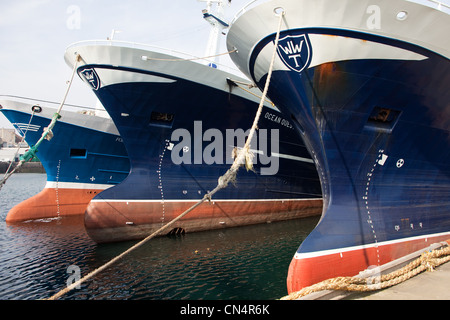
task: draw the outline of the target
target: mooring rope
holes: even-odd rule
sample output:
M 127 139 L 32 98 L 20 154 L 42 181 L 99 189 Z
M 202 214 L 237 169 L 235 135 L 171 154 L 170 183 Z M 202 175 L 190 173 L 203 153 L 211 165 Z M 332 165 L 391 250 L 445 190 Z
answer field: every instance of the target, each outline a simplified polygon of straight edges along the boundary
M 256 85 L 252 83 L 246 83 L 236 80 L 229 78 L 227 78 L 228 83 L 239 88 L 240 89 L 258 98 L 261 98 L 261 96 L 249 90 L 250 89 L 255 87 L 256 87 Z M 275 107 L 275 104 L 267 98 L 263 100 L 272 105 L 272 107 Z M 249 89 L 244 88 L 239 84 L 242 84 L 249 88 Z
M 65 103 L 68 94 L 72 84 L 78 62 L 80 61 L 80 57 L 78 54 L 74 65 L 71 77 L 68 83 L 68 87 L 57 111 L 53 116 L 49 126 L 45 128 L 41 137 L 34 146 L 30 147 L 21 158 L 14 170 L 8 173 L 10 166 L 11 168 L 12 161 L 9 167 L 3 178 L 0 182 L 0 191 L 1 188 L 16 170 L 17 170 L 26 162 L 30 161 L 36 155 L 37 149 L 44 139 L 50 140 L 53 136 L 52 130 L 55 125 L 57 120 L 61 118 L 60 113 Z M 32 110 L 33 112 L 29 123 L 27 127 L 27 131 L 35 112 L 33 108 Z M 26 138 L 24 134 L 22 141 Z
M 338 277 L 326 280 L 292 293 L 280 299 L 281 300 L 296 300 L 312 293 L 327 290 L 331 290 L 353 292 L 367 292 L 384 289 L 401 283 L 425 271 L 432 271 L 438 266 L 449 261 L 450 261 L 450 246 L 445 247 L 421 254 L 421 256 L 404 267 L 385 275 L 367 278 L 355 277 Z
M 285 13 L 283 12 L 278 16 L 280 17 L 278 29 L 275 41 L 275 46 L 265 86 L 257 112 L 247 140 L 243 148 L 240 150 L 231 167 L 223 176 L 219 177 L 217 186 L 210 192 L 205 195 L 202 199 L 171 221 L 128 249 L 111 260 L 60 291 L 46 300 L 56 300 L 68 292 L 69 292 L 97 274 L 104 270 L 118 261 L 129 253 L 140 247 L 147 242 L 172 225 L 177 221 L 185 216 L 190 212 L 207 200 L 210 201 L 213 195 L 220 190 L 227 187 L 230 182 L 234 182 L 239 169 L 244 163 L 248 170 L 252 167 L 251 160 L 253 155 L 250 151 L 250 143 L 257 127 L 258 121 L 260 117 L 269 86 L 276 53 L 276 49 L 279 39 L 281 27 L 282 19 Z
M 9 178 L 21 165 L 16 166 L 10 173 L 9 171 L 13 164 L 14 160 L 19 152 L 21 147 L 21 145 L 24 141 L 30 125 L 35 113 L 36 112 L 34 107 L 33 106 L 31 116 L 23 135 L 21 140 L 15 153 L 13 158 L 10 163 L 1 181 L 0 182 L 0 190 L 1 190 L 3 186 Z
M 203 60 L 207 60 L 207 59 L 221 56 L 229 54 L 237 51 L 237 49 L 234 49 L 230 51 L 217 54 L 204 57 L 183 58 L 154 58 L 146 56 L 142 56 L 142 59 L 144 60 L 151 61 L 149 60 L 160 61 L 177 62 L 188 61 Z

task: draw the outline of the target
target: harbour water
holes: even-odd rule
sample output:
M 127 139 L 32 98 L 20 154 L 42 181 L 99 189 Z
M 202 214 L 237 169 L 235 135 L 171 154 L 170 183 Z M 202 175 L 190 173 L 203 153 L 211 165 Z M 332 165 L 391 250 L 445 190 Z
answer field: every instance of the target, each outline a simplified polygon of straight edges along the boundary
M 283 222 L 187 234 L 179 237 L 162 237 L 153 239 L 115 264 L 61 298 L 65 300 L 123 300 L 270 300 L 277 299 L 287 294 L 286 279 L 289 264 L 297 248 L 318 222 L 318 217 Z M 12 176 L 0 191 L 0 300 L 26 300 L 45 299 L 65 288 L 78 274 L 83 276 L 104 264 L 137 242 L 129 242 L 97 245 L 86 235 L 82 217 L 75 218 L 47 219 L 10 225 L 5 223 L 5 217 L 10 208 L 42 190 L 46 180 L 46 174 L 19 173 Z

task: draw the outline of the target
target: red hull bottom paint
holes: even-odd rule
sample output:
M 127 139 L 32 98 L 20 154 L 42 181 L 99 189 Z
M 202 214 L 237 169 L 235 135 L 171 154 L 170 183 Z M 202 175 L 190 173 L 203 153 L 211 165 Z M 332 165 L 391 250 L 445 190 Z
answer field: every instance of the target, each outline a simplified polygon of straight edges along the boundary
M 429 246 L 434 243 L 448 240 L 450 235 L 448 234 L 432 235 L 407 239 L 398 242 L 385 244 L 379 243 L 378 247 L 362 248 L 351 250 L 343 249 L 340 253 L 338 248 L 330 254 L 325 253 L 323 254 L 318 253 L 304 254 L 304 257 L 295 255 L 289 267 L 287 282 L 287 288 L 289 294 L 325 280 L 341 276 L 354 276 L 372 266 L 379 266 L 400 258 Z
M 89 202 L 94 196 L 102 191 L 101 189 L 88 189 L 44 188 L 41 192 L 13 207 L 8 213 L 6 217 L 6 222 L 10 223 L 61 216 L 66 216 L 83 215 Z
M 178 216 L 193 205 L 196 201 L 189 202 L 185 201 L 172 201 L 168 200 L 162 201 L 103 201 L 99 200 L 90 202 L 86 211 L 85 220 L 85 227 L 90 237 L 97 243 L 141 239 L 151 234 Z M 238 201 L 230 200 L 226 201 L 218 200 L 209 203 L 205 202 L 166 230 L 161 235 L 166 234 L 176 228 L 181 228 L 186 232 L 191 232 L 208 230 L 277 221 L 320 215 L 322 211 L 322 200 L 317 198 L 312 200 L 286 200 L 272 201 L 258 200 Z

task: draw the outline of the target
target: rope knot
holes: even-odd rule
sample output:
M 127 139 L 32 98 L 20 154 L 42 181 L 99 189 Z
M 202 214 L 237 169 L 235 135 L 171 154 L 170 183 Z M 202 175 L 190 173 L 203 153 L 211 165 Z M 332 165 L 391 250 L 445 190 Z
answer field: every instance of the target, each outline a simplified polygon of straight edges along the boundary
M 433 272 L 438 265 L 438 263 L 436 260 L 436 259 L 429 257 L 425 257 L 425 258 L 421 263 L 421 265 L 425 267 L 428 272 Z
M 249 146 L 244 146 L 244 148 L 240 149 L 238 147 L 234 147 L 232 151 L 231 157 L 235 160 L 238 158 L 237 163 L 239 166 L 243 166 L 245 167 L 247 171 L 254 171 L 253 164 L 254 153 L 249 149 Z

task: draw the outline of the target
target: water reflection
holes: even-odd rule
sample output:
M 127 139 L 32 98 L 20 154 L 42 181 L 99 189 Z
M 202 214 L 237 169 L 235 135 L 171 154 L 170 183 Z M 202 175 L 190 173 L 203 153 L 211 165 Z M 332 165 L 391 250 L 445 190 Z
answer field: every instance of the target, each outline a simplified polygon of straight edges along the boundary
M 176 238 L 160 238 L 154 239 L 134 252 L 102 274 L 98 275 L 94 282 L 77 292 L 72 293 L 71 298 L 77 298 L 81 295 L 94 299 L 216 299 L 276 299 L 286 294 L 286 279 L 288 266 L 299 244 L 316 224 L 317 218 L 306 219 L 252 226 L 189 234 Z M 113 244 L 97 246 L 95 250 L 95 262 L 107 261 L 128 248 L 132 243 L 126 244 Z
M 286 277 L 289 264 L 299 245 L 319 221 L 317 217 L 260 225 L 194 233 L 172 238 L 162 237 L 153 239 L 124 258 L 66 295 L 61 299 L 212 299 L 276 299 L 286 294 Z M 19 174 L 10 179 L 0 194 L 1 214 L 2 218 L 0 234 L 0 264 L 0 299 L 41 299 L 49 297 L 66 287 L 66 281 L 71 274 L 66 271 L 70 265 L 78 265 L 83 276 L 104 264 L 137 242 L 131 242 L 97 245 L 88 236 L 84 228 L 83 217 L 51 219 L 8 225 L 4 221 L 7 211 L 15 204 L 39 192 L 45 182 L 45 175 L 32 176 Z M 28 196 L 19 188 L 24 182 L 28 183 Z

